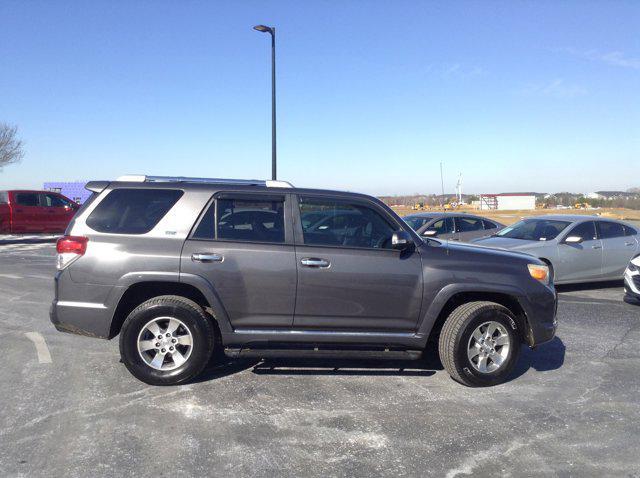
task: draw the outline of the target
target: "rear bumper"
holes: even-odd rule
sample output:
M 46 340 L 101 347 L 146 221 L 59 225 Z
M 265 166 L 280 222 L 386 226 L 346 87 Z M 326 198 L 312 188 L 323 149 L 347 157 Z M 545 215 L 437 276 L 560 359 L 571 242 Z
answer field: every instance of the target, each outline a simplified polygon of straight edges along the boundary
M 107 286 L 85 285 L 72 282 L 67 271 L 63 270 L 57 273 L 55 277 L 55 292 L 54 299 L 50 307 L 49 315 L 51 321 L 58 331 L 99 338 L 110 338 L 110 330 L 115 306 L 111 305 L 113 300 L 117 301 L 120 291 L 120 287 Z M 90 302 L 85 301 L 88 297 Z

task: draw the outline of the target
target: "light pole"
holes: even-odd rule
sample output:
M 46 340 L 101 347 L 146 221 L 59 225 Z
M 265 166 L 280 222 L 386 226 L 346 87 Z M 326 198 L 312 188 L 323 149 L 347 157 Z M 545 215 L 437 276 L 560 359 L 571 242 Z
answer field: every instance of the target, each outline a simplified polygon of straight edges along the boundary
M 272 58 L 272 180 L 277 180 L 276 165 L 276 87 L 275 64 L 275 27 L 270 27 L 263 25 L 257 25 L 252 28 L 257 31 L 271 34 Z

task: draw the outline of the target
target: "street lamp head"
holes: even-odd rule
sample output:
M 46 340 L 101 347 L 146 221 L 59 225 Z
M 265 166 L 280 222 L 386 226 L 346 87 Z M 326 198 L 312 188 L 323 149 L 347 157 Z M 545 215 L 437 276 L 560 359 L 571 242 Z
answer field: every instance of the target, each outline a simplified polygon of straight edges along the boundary
M 254 30 L 265 33 L 269 33 L 271 34 L 273 33 L 273 29 L 270 27 L 263 25 L 257 25 L 253 27 Z

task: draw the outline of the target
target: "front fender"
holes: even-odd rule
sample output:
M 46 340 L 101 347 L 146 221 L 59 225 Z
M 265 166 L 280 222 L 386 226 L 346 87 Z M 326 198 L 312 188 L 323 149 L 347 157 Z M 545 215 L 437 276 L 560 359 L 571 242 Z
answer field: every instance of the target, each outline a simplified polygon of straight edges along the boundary
M 512 296 L 523 306 L 523 298 L 525 294 L 522 290 L 515 286 L 511 285 L 486 283 L 488 284 L 456 283 L 458 284 L 450 284 L 444 287 L 438 292 L 421 318 L 418 328 L 418 334 L 428 339 L 432 329 L 442 311 L 449 300 L 458 293 L 475 293 L 479 294 L 486 293 L 495 293 Z M 522 310 L 526 310 L 524 306 Z

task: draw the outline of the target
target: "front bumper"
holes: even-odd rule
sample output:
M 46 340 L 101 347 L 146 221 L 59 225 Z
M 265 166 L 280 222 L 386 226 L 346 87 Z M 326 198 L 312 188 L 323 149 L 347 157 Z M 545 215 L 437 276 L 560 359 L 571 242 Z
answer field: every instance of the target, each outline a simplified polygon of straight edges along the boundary
M 554 338 L 557 328 L 557 305 L 558 307 L 557 293 L 554 288 L 549 288 L 545 286 L 544 290 L 541 290 L 535 293 L 527 295 L 526 298 L 521 298 L 521 303 L 526 315 L 529 327 L 527 340 L 530 346 L 534 347 L 550 341 Z
M 640 302 L 640 271 L 637 269 L 633 271 L 627 268 L 624 275 L 624 282 L 625 298 L 630 301 L 635 302 Z

